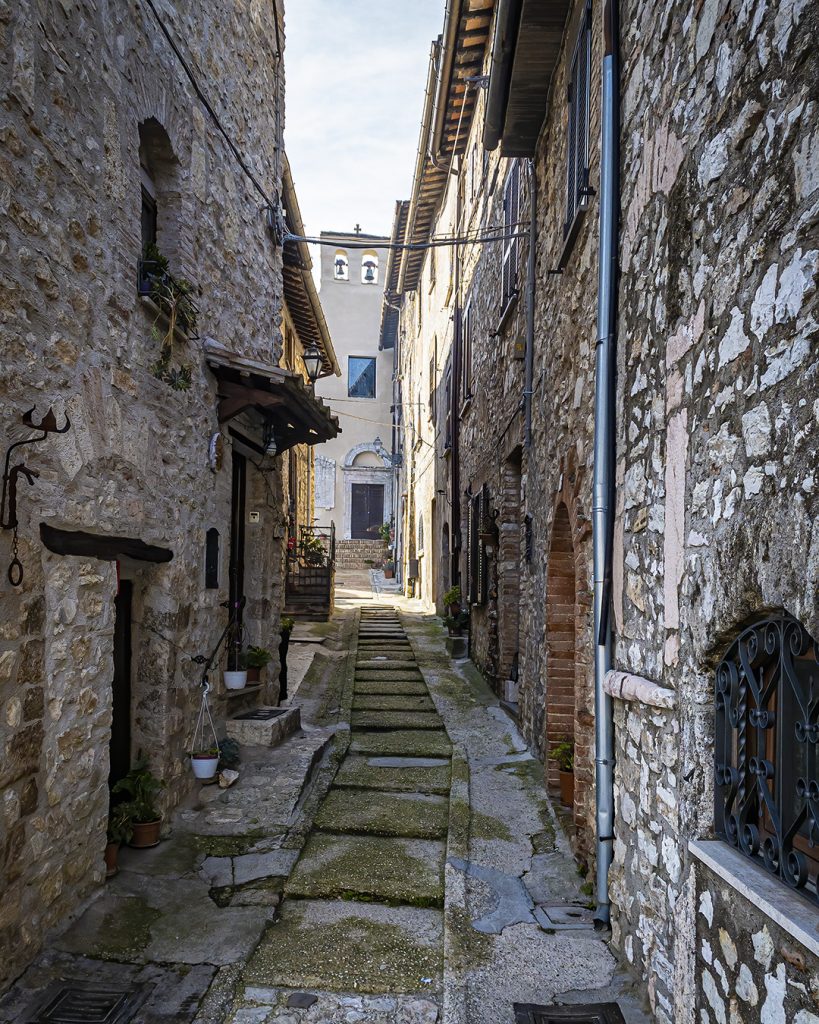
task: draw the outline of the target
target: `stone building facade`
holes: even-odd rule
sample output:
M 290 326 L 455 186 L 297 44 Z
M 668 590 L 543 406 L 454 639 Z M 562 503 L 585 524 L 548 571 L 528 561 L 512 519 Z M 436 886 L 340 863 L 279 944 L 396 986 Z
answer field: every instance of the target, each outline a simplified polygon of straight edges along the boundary
M 277 649 L 288 483 L 278 452 L 304 441 L 265 404 L 270 400 L 333 433 L 330 416 L 306 393 L 300 375 L 280 369 L 283 288 L 280 218 L 284 100 L 281 5 L 248 6 L 228 0 L 179 8 L 165 3 L 157 19 L 146 5 L 101 6 L 91 1 L 46 8 L 25 2 L 0 6 L 0 350 L 3 354 L 0 406 L 7 443 L 39 435 L 21 419 L 28 409 L 36 426 L 53 408 L 56 426 L 70 429 L 12 453 L 11 466 L 26 464 L 32 479 L 16 473 L 18 529 L 0 532 L 0 894 L 0 989 L 30 961 L 48 930 L 64 923 L 102 884 L 110 783 L 142 753 L 165 785 L 160 801 L 165 816 L 194 786 L 187 758 L 199 705 L 201 668 L 191 658 L 211 652 L 228 620 L 222 602 L 244 596 L 244 641 Z M 263 690 L 230 699 L 221 682 L 221 657 L 211 675 L 213 706 L 220 723 L 241 704 L 277 700 L 275 659 Z M 158 19 L 212 97 L 229 96 L 221 124 L 246 164 L 243 169 L 194 90 Z M 199 316 L 167 299 L 170 282 L 185 279 Z M 15 551 L 24 574 L 5 575 Z
M 339 374 L 321 381 L 316 391 L 333 409 L 341 425 L 340 436 L 318 447 L 319 470 L 316 476 L 315 498 L 317 526 L 326 530 L 334 523 L 337 537 L 337 562 L 340 568 L 362 568 L 382 561 L 385 547 L 378 531 L 391 518 L 393 473 L 390 456 L 391 390 L 393 362 L 392 353 L 378 346 L 384 269 L 388 259 L 383 237 L 356 232 L 323 231 L 321 235 L 320 272 L 322 302 L 337 351 Z
M 610 585 L 614 664 L 604 683 L 613 703 L 616 760 L 614 860 L 609 876 L 613 947 L 645 981 L 652 1010 L 660 1022 L 815 1021 L 819 996 L 816 926 L 816 772 L 809 737 L 816 726 L 817 524 L 816 496 L 819 147 L 815 4 L 711 1 L 696 5 L 623 0 L 619 5 L 620 163 L 615 512 Z M 507 251 L 496 241 L 430 249 L 418 260 L 409 250 L 386 303 L 399 303 L 402 548 L 408 566 L 421 519 L 437 540 L 419 597 L 440 612 L 442 592 L 456 579 L 470 596 L 470 655 L 502 697 L 518 697 L 517 718 L 532 749 L 545 759 L 558 737 L 574 738 L 576 850 L 586 859 L 594 857 L 594 723 L 592 597 L 592 482 L 601 129 L 600 94 L 606 4 L 596 2 L 549 5 L 563 32 L 541 40 L 549 67 L 526 65 L 537 27 L 525 5 L 508 28 L 510 5 L 465 3 L 452 8 L 466 19 L 490 8 L 493 35 L 511 39 L 506 103 L 497 127 L 490 39 L 476 68 L 459 49 L 447 60 L 447 31 L 433 52 L 431 120 L 424 130 L 408 217 L 397 216 L 394 239 L 474 238 L 518 221 L 517 294 L 508 303 Z M 587 209 L 574 231 L 566 232 L 568 143 L 581 38 L 589 53 Z M 435 110 L 451 108 L 453 149 L 435 152 Z M 531 332 L 527 332 L 527 260 L 533 207 L 536 231 Z M 504 188 L 516 160 L 520 169 L 519 207 L 504 210 Z M 434 390 L 444 414 L 419 423 L 417 413 Z M 464 67 L 459 89 L 440 82 L 441 68 Z M 455 174 L 435 191 L 435 166 L 449 159 Z M 533 339 L 531 388 L 527 388 L 526 335 Z M 470 535 L 469 506 L 489 530 Z M 455 268 L 439 280 L 445 252 L 453 252 Z M 764 693 L 752 697 L 756 678 L 768 680 Z M 531 427 L 526 424 L 527 390 L 532 392 Z

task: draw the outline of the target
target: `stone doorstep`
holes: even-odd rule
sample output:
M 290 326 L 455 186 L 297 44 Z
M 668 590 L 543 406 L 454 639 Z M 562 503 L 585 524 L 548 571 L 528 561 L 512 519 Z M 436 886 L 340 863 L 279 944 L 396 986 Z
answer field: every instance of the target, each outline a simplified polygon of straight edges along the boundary
M 253 720 L 233 718 L 227 720 L 226 727 L 227 736 L 244 746 L 276 746 L 301 728 L 300 708 L 296 706 L 284 710 L 282 714 L 268 720 Z M 264 706 L 254 710 L 268 710 Z

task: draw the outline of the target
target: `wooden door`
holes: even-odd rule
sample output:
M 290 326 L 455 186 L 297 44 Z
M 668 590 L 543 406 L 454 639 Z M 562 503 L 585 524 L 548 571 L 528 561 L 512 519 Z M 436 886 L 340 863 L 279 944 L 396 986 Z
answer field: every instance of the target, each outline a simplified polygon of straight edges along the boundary
M 113 696 L 111 735 L 109 749 L 109 787 L 113 785 L 127 774 L 131 766 L 131 681 L 132 647 L 131 640 L 133 583 L 128 580 L 121 580 L 115 602 Z
M 384 522 L 384 484 L 352 484 L 351 491 L 351 538 L 377 540 L 379 536 L 378 529 Z

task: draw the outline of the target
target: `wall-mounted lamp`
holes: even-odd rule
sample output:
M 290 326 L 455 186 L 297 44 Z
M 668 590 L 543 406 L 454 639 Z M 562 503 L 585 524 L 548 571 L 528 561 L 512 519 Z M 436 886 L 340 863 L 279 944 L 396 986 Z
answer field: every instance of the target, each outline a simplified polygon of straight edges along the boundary
M 311 384 L 317 380 L 321 371 L 322 358 L 316 346 L 311 344 L 304 351 L 303 358 L 308 378 Z

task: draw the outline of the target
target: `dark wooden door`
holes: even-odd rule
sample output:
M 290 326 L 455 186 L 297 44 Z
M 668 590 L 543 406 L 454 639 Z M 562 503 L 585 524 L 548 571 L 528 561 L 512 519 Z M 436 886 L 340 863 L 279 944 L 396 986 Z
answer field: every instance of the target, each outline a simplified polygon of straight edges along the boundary
M 112 786 L 127 774 L 131 766 L 131 676 L 132 646 L 131 642 L 133 585 L 131 581 L 121 580 L 115 602 L 113 698 L 113 707 L 110 746 L 110 756 L 109 785 Z
M 356 539 L 367 539 L 374 540 L 378 539 L 378 528 L 384 523 L 384 484 L 352 484 L 351 493 L 351 538 Z
M 229 613 L 241 627 L 243 616 L 242 599 L 244 595 L 245 569 L 245 526 L 246 504 L 246 481 L 247 467 L 245 457 L 234 451 L 232 458 L 231 529 L 230 542 L 229 589 Z M 229 668 L 238 669 L 238 651 L 233 643 L 229 650 Z

